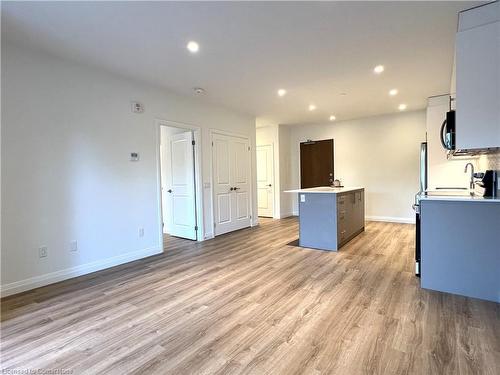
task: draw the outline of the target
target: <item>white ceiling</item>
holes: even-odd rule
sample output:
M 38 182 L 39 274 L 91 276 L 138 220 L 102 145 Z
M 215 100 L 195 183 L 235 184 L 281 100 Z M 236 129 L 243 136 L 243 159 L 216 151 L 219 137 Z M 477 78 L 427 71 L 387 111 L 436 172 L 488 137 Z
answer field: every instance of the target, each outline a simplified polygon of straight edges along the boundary
M 335 114 L 338 120 L 395 112 L 399 103 L 408 103 L 408 110 L 424 108 L 426 97 L 449 92 L 453 59 L 457 12 L 477 4 L 470 2 L 240 2 L 174 2 L 59 2 L 18 3 L 4 2 L 2 6 L 2 33 L 9 41 L 26 44 L 65 57 L 168 88 L 179 93 L 194 95 L 193 86 L 206 88 L 205 100 L 260 117 L 286 124 L 326 122 L 330 114 Z M 189 39 L 198 41 L 201 49 L 197 55 L 190 55 L 185 47 Z M 381 76 L 374 75 L 372 68 L 381 63 L 387 68 Z M 277 88 L 286 88 L 289 94 L 280 99 L 276 94 Z M 398 88 L 400 94 L 393 98 L 387 94 L 390 88 Z M 310 103 L 316 104 L 317 110 L 310 113 L 307 108 Z

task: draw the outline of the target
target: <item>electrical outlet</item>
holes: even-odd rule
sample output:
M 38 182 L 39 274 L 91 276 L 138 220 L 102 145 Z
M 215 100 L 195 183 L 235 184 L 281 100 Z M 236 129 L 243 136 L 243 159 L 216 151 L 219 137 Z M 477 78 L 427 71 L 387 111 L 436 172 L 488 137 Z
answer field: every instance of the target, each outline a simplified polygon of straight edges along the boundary
M 48 248 L 45 246 L 41 246 L 43 247 L 39 247 L 39 258 L 44 258 L 48 256 Z
M 138 230 L 139 234 L 139 237 L 144 237 L 144 228 L 139 228 L 139 232 Z
M 72 252 L 76 252 L 78 249 L 78 244 L 76 240 L 74 240 L 70 242 L 69 249 Z

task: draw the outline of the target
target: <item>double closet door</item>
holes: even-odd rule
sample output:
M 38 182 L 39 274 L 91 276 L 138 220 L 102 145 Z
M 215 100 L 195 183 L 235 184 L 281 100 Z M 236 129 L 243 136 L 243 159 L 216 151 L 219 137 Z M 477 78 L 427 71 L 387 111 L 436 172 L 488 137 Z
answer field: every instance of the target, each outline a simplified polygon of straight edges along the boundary
M 214 234 L 218 235 L 250 226 L 251 222 L 250 209 L 251 199 L 250 191 L 251 187 L 250 178 L 250 156 L 249 143 L 248 139 L 222 134 L 212 133 L 213 171 L 214 211 Z

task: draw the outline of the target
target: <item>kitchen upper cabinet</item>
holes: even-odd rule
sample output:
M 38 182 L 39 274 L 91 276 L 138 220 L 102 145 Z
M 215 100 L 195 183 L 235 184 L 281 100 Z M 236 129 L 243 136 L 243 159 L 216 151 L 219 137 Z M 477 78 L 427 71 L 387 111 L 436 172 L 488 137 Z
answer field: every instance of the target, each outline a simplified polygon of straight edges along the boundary
M 456 149 L 476 149 L 500 147 L 500 8 L 499 3 L 497 2 L 462 12 L 459 17 L 459 30 L 456 41 Z

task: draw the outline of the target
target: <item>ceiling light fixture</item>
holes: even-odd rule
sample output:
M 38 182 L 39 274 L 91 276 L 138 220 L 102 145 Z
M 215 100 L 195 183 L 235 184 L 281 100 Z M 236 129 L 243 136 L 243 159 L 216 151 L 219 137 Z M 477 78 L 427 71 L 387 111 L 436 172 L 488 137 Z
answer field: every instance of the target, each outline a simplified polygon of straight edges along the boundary
M 196 87 L 192 89 L 194 90 L 196 94 L 200 95 L 205 94 L 205 90 L 203 88 L 199 87 Z
M 402 111 L 406 110 L 407 108 L 407 104 L 400 104 L 398 107 L 399 110 Z
M 329 118 L 330 121 L 332 121 L 336 120 L 336 117 L 333 115 L 332 114 Z
M 374 73 L 379 74 L 381 74 L 385 69 L 383 65 L 378 65 L 373 69 Z
M 288 92 L 284 89 L 279 89 L 277 92 L 278 96 L 282 97 L 286 95 L 287 93 Z
M 199 44 L 197 42 L 193 41 L 189 41 L 186 47 L 192 53 L 197 53 L 199 50 Z
M 316 107 L 314 104 L 310 104 L 308 108 L 310 112 L 311 111 L 313 111 L 317 108 Z
M 392 89 L 389 91 L 389 95 L 392 96 L 396 96 L 398 94 L 398 90 L 396 89 Z

